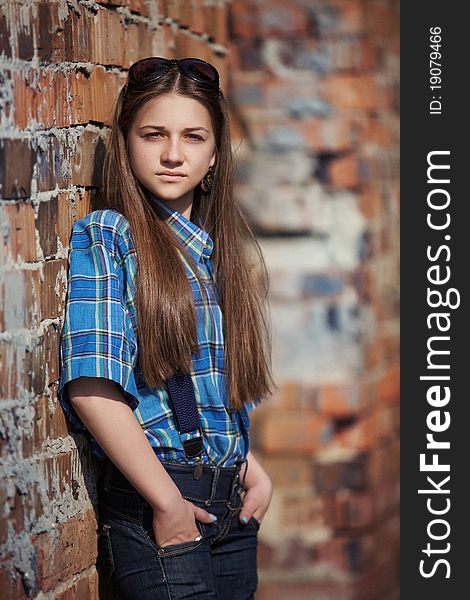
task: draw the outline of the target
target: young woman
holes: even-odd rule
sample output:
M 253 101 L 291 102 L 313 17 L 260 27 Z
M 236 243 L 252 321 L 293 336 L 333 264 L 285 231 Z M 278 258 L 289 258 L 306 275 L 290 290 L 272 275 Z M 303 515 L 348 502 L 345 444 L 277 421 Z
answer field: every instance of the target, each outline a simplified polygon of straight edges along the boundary
M 227 102 L 219 86 L 219 74 L 212 64 L 193 58 L 173 60 L 153 56 L 131 65 L 126 84 L 118 96 L 104 167 L 103 187 L 108 208 L 94 211 L 74 224 L 70 244 L 67 302 L 60 347 L 59 400 L 72 424 L 87 433 L 93 454 L 102 464 L 98 493 L 98 569 L 109 577 L 117 594 L 127 600 L 167 599 L 238 600 L 253 598 L 257 585 L 257 534 L 272 497 L 272 481 L 250 451 L 248 412 L 276 387 L 270 373 L 270 331 L 266 320 L 267 273 L 259 247 L 237 207 L 233 195 L 234 170 Z M 255 270 L 248 260 L 247 241 L 258 251 L 260 269 Z

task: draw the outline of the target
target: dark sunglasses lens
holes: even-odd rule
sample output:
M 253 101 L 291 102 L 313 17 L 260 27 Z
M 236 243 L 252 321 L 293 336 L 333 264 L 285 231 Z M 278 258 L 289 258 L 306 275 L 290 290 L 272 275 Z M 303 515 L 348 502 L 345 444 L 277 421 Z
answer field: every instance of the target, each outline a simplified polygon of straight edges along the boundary
M 213 66 L 208 63 L 201 61 L 193 59 L 189 59 L 187 60 L 182 60 L 181 62 L 182 66 L 187 74 L 194 79 L 199 80 L 206 81 L 212 83 L 218 83 L 218 75 L 217 71 Z
M 144 80 L 152 75 L 154 76 L 165 72 L 168 67 L 168 61 L 160 58 L 147 58 L 149 59 L 144 59 L 132 65 L 129 71 L 129 79 L 138 82 Z

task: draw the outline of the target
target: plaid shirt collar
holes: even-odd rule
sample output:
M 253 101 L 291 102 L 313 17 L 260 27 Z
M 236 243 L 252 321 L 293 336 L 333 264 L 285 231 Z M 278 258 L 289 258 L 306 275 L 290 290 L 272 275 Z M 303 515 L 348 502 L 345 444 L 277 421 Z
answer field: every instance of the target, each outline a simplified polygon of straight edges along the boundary
M 175 210 L 157 196 L 150 194 L 151 200 L 161 207 L 165 215 L 164 219 L 179 239 L 187 248 L 197 263 L 209 259 L 211 256 L 213 248 L 213 241 L 207 232 Z

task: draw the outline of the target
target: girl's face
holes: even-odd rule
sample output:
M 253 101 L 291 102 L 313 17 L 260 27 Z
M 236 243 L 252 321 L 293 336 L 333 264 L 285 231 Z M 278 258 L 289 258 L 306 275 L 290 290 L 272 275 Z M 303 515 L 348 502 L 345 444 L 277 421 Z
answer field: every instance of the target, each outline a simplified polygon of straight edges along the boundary
M 147 189 L 181 213 L 190 213 L 194 189 L 201 181 L 211 165 L 215 163 L 215 139 L 209 114 L 202 104 L 191 98 L 174 94 L 167 94 L 149 101 L 138 110 L 128 134 L 128 148 L 130 165 L 134 174 Z M 163 175 L 166 171 L 175 175 Z

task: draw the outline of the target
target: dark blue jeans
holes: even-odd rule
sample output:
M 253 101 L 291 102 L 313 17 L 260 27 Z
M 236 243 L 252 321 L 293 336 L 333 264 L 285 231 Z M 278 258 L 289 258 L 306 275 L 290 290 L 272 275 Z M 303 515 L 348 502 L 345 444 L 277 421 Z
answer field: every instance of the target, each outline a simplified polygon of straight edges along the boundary
M 193 467 L 181 463 L 161 461 L 185 499 L 217 516 L 219 520 L 210 524 L 195 522 L 203 538 L 199 541 L 190 541 L 162 548 L 157 545 L 152 526 L 153 509 L 114 465 L 108 461 L 98 488 L 99 504 L 98 571 L 109 579 L 115 594 L 123 600 L 252 600 L 258 584 L 257 567 L 257 537 L 260 524 L 254 517 L 245 525 L 238 520 L 242 502 L 241 494 L 247 465 L 246 461 L 233 467 L 219 467 L 204 465 L 200 479 L 193 478 Z

